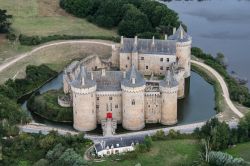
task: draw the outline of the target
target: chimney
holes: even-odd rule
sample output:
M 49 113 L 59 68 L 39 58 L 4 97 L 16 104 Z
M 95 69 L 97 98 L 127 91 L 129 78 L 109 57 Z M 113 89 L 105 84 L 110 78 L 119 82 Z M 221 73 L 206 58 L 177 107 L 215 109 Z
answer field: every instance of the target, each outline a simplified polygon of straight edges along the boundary
M 121 44 L 120 42 L 121 46 L 124 44 L 124 38 L 125 37 L 121 36 Z
M 135 45 L 137 46 L 138 42 L 138 37 L 136 36 L 135 35 L 134 44 Z
M 123 71 L 123 77 L 125 80 L 126 76 L 126 71 Z
M 152 42 L 152 46 L 155 46 L 155 37 L 153 35 Z
M 91 79 L 94 80 L 93 72 L 91 72 Z
M 168 36 L 169 35 L 165 34 L 165 40 L 168 40 Z
M 132 78 L 132 84 L 135 84 L 135 78 Z
M 183 39 L 183 33 L 184 33 L 182 29 L 181 28 L 181 33 L 180 38 Z
M 85 82 L 84 77 L 81 77 L 81 85 L 84 86 L 85 84 Z
M 106 74 L 106 70 L 104 69 L 102 69 L 101 74 L 101 76 L 105 76 Z
M 173 30 L 173 34 L 177 33 L 176 32 L 176 27 L 174 27 Z

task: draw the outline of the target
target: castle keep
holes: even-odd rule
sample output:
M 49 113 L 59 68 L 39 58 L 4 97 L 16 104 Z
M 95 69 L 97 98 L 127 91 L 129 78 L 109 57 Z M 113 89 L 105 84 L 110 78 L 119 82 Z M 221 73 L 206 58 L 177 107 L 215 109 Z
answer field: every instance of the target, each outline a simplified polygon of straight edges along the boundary
M 145 123 L 160 123 L 164 125 L 172 125 L 177 123 L 177 100 L 185 97 L 185 79 L 190 78 L 190 65 L 191 47 L 192 39 L 184 30 L 180 25 L 177 31 L 175 29 L 172 36 L 165 37 L 165 40 L 152 39 L 126 38 L 121 37 L 120 49 L 116 49 L 116 54 L 113 54 L 111 59 L 116 60 L 111 64 L 119 64 L 120 71 L 114 71 L 105 69 L 97 70 L 97 66 L 90 67 L 78 61 L 76 61 L 66 68 L 63 77 L 63 82 L 64 92 L 67 97 L 59 98 L 59 104 L 63 106 L 73 106 L 74 128 L 80 131 L 88 131 L 93 130 L 101 123 L 104 131 L 108 136 L 113 134 L 117 124 L 121 124 L 126 130 L 140 130 L 145 127 Z

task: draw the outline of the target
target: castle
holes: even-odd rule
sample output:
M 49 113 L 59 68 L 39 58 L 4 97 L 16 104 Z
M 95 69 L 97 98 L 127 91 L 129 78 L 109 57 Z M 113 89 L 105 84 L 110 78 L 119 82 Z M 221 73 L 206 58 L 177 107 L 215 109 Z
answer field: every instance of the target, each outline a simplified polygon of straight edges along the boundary
M 76 61 L 66 68 L 63 75 L 63 84 L 64 92 L 67 97 L 59 98 L 59 104 L 63 106 L 73 106 L 73 111 L 74 129 L 81 131 L 90 131 L 96 128 L 98 123 L 102 125 L 105 135 L 110 135 L 114 134 L 117 124 L 122 124 L 123 128 L 130 130 L 140 130 L 144 128 L 146 123 L 160 123 L 164 125 L 172 125 L 177 123 L 177 100 L 185 97 L 185 90 L 188 89 L 185 82 L 190 78 L 190 70 L 191 48 L 192 39 L 184 30 L 181 25 L 178 30 L 174 29 L 173 33 L 170 37 L 165 36 L 165 40 L 152 39 L 126 38 L 121 37 L 121 41 L 118 49 L 114 49 L 116 53 L 112 54 L 113 64 L 118 64 L 120 70 L 108 70 L 103 67 L 101 70 L 94 70 L 98 68 L 96 66 L 89 69 L 79 61 Z

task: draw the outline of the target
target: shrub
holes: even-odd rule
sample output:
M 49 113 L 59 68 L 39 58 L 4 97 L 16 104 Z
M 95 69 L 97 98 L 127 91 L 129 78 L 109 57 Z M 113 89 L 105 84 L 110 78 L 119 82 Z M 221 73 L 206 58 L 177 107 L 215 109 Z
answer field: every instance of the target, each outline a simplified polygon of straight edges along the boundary
M 226 153 L 220 152 L 212 151 L 210 152 L 209 153 L 209 164 L 215 166 L 245 166 L 246 164 L 246 162 L 241 158 L 232 158 L 234 157 Z

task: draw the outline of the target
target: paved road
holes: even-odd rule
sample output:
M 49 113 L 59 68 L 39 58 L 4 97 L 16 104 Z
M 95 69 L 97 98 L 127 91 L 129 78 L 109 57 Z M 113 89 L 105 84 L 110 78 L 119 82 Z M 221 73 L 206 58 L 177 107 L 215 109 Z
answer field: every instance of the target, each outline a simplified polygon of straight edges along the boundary
M 115 45 L 108 41 L 89 40 L 70 40 L 68 41 L 62 41 L 48 44 L 42 45 L 36 48 L 31 51 L 17 56 L 13 59 L 7 62 L 0 65 L 0 72 L 1 72 L 17 62 L 25 58 L 42 49 L 47 48 L 52 46 L 56 46 L 64 44 L 92 44 L 103 45 L 107 46 L 112 47 Z
M 191 133 L 197 128 L 203 127 L 202 126 L 206 123 L 204 122 L 199 122 L 191 124 L 176 126 L 150 130 L 133 132 L 122 134 L 115 135 L 111 137 L 105 137 L 97 135 L 93 135 L 85 134 L 85 138 L 87 138 L 93 140 L 95 143 L 103 140 L 112 139 L 116 139 L 128 137 L 131 138 L 137 138 L 144 137 L 148 135 L 154 135 L 158 130 L 162 130 L 167 134 L 171 129 L 177 131 L 178 131 L 181 133 Z M 19 126 L 19 127 L 22 132 L 31 133 L 37 133 L 41 132 L 43 134 L 47 134 L 51 131 L 57 131 L 59 134 L 64 135 L 68 133 L 69 133 L 73 135 L 80 133 L 79 132 L 72 130 L 60 128 L 57 128 L 52 126 L 48 126 L 43 124 L 35 123 L 30 123 L 30 124 Z M 229 122 L 228 123 L 230 128 L 236 128 L 238 123 L 236 122 L 238 121 L 231 121 Z
M 216 70 L 205 64 L 204 63 L 192 60 L 191 61 L 192 63 L 197 65 L 203 68 L 204 68 L 212 73 L 216 78 L 219 82 L 222 88 L 223 94 L 223 96 L 227 104 L 232 111 L 241 118 L 244 116 L 239 110 L 235 107 L 230 98 L 229 91 L 226 83 L 222 77 Z

